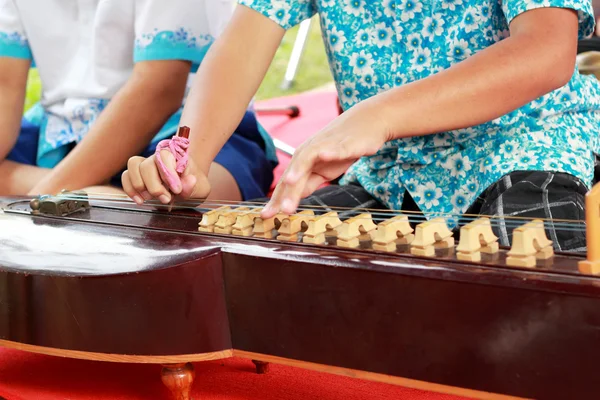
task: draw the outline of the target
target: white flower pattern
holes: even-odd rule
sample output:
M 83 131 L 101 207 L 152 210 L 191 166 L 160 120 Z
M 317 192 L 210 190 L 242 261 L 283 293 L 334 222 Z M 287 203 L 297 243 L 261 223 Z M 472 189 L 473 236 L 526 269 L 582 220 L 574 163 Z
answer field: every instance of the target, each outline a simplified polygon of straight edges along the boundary
M 362 158 L 352 166 L 342 180 L 342 184 L 357 182 L 376 198 L 392 209 L 400 209 L 407 190 L 427 217 L 442 213 L 459 214 L 465 212 L 481 192 L 507 174 L 519 170 L 549 170 L 573 174 L 590 187 L 592 180 L 594 154 L 600 151 L 600 84 L 595 78 L 575 73 L 567 85 L 493 121 L 466 129 L 426 136 L 399 139 L 386 143 L 375 156 Z M 278 10 L 288 7 L 288 17 L 270 17 L 287 29 L 318 13 L 321 19 L 327 51 L 343 108 L 347 109 L 361 101 L 391 88 L 424 78 L 449 67 L 509 36 L 509 24 L 515 17 L 531 9 L 550 7 L 575 9 L 579 16 L 579 38 L 587 37 L 593 32 L 594 23 L 591 0 L 238 0 L 243 4 L 267 16 Z

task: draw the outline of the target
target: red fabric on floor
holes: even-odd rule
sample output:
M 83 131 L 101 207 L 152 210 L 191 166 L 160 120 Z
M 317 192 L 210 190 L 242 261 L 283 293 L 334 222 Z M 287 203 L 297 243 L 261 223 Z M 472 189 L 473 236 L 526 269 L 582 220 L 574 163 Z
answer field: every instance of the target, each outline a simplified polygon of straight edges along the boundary
M 77 360 L 34 354 L 8 349 L 0 349 L 0 395 L 7 400 L 125 400 L 169 400 L 171 396 L 160 380 L 160 366 L 143 364 L 126 364 Z M 438 394 L 379 383 L 270 364 L 270 372 L 264 375 L 256 375 L 253 363 L 247 360 L 234 358 L 229 360 L 195 363 L 196 378 L 193 390 L 194 399 L 199 400 L 339 400 L 393 400 L 401 399 L 420 400 L 459 400 L 463 398 L 449 395 Z
M 300 115 L 294 119 L 283 115 L 258 115 L 258 119 L 272 137 L 276 138 L 291 146 L 296 148 L 311 136 L 317 133 L 338 115 L 337 102 L 337 95 L 335 91 L 330 90 L 321 92 L 309 92 L 296 95 L 257 102 L 256 107 L 262 109 L 271 107 L 276 108 L 291 106 L 297 106 L 300 110 Z M 276 169 L 274 182 L 277 182 L 289 164 L 291 158 L 283 153 L 277 152 L 280 164 Z

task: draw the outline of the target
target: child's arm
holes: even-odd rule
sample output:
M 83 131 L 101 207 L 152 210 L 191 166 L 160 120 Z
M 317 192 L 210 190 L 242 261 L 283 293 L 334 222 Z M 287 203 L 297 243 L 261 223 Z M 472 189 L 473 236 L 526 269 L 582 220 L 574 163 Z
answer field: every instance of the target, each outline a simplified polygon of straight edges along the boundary
M 20 131 L 20 126 L 25 98 L 28 73 L 31 64 L 32 56 L 24 28 L 21 22 L 19 10 L 12 0 L 0 0 L 0 163 L 4 160 L 15 144 Z
M 4 57 L 0 57 L 0 158 L 0 162 L 4 160 L 15 144 L 19 134 L 26 92 L 28 73 L 30 66 L 30 60 L 24 59 Z
M 52 171 L 48 176 L 31 190 L 30 194 L 54 193 L 62 189 L 77 189 L 106 182 L 125 165 L 129 157 L 140 152 L 167 120 L 181 105 L 191 64 L 185 61 L 171 60 L 167 61 L 149 61 L 136 64 L 132 75 L 128 81 L 118 92 L 80 143 Z
M 285 32 L 280 26 L 258 13 L 244 6 L 237 6 L 232 19 L 225 30 L 212 46 L 199 69 L 185 106 L 181 124 L 190 127 L 189 165 L 182 179 L 177 181 L 174 187 L 166 188 L 155 165 L 154 156 L 147 159 L 136 157 L 131 159 L 122 180 L 124 190 L 134 200 L 141 202 L 142 193 L 147 192 L 167 204 L 171 199 L 169 191 L 187 197 L 205 197 L 211 189 L 206 178 L 212 161 L 235 130 L 264 77 Z M 177 176 L 174 169 L 174 159 L 168 151 L 161 151 L 161 157 L 173 176 Z
M 26 93 L 28 74 L 31 65 L 32 55 L 25 30 L 21 22 L 20 13 L 13 0 L 0 0 L 0 194 L 22 194 L 39 180 L 46 170 L 6 160 L 7 155 L 11 152 L 19 136 Z
M 451 68 L 422 80 L 398 87 L 362 102 L 345 113 L 297 150 L 264 215 L 268 217 L 279 211 L 293 213 L 301 197 L 308 195 L 325 181 L 336 177 L 360 157 L 374 154 L 387 141 L 400 138 L 430 134 L 475 126 L 502 116 L 566 84 L 574 74 L 578 32 L 578 16 L 573 10 L 554 8 L 543 8 L 525 12 L 514 19 L 510 26 L 510 37 L 482 51 Z
M 187 101 L 180 125 L 191 126 L 190 149 L 189 153 L 198 165 L 202 172 L 206 174 L 211 163 L 217 154 L 239 124 L 249 104 L 259 87 L 277 50 L 285 32 L 283 28 L 256 12 L 244 6 L 237 6 L 232 19 L 223 33 L 210 50 L 199 71 Z

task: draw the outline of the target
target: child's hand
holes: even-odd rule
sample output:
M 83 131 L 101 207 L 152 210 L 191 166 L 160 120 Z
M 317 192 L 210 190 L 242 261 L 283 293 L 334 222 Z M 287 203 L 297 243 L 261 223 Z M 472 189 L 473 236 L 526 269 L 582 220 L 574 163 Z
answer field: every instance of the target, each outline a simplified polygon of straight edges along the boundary
M 142 204 L 146 200 L 157 198 L 162 204 L 169 204 L 173 194 L 185 199 L 203 199 L 207 197 L 211 189 L 206 175 L 198 168 L 190 157 L 187 167 L 180 178 L 175 169 L 176 165 L 175 157 L 167 150 L 161 150 L 160 156 L 167 169 L 174 179 L 169 186 L 168 180 L 156 165 L 155 155 L 148 158 L 138 157 L 131 157 L 128 162 L 128 169 L 122 174 L 122 183 L 124 191 L 138 204 Z
M 268 218 L 280 212 L 291 214 L 295 212 L 301 198 L 308 196 L 323 183 L 336 178 L 342 174 L 357 160 L 361 157 L 375 154 L 389 139 L 389 132 L 383 119 L 379 117 L 379 107 L 374 103 L 366 101 L 354 107 L 340 116 L 316 135 L 311 138 L 296 150 L 291 162 L 277 186 L 270 202 L 263 210 L 262 217 Z

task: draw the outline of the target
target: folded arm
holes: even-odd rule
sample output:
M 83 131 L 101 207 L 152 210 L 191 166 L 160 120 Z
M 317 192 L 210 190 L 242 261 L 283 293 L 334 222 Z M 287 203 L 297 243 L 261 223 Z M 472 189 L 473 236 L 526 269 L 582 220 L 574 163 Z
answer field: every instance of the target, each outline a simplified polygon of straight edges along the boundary
M 425 79 L 394 89 L 373 99 L 373 103 L 383 108 L 381 117 L 387 122 L 387 139 L 429 134 L 474 126 L 487 122 L 511 112 L 548 93 L 565 85 L 574 74 L 577 50 L 578 20 L 576 11 L 556 8 L 545 8 L 526 12 L 513 19 L 510 28 L 510 37 L 476 54 L 462 62 L 442 72 Z
M 207 175 L 213 160 L 239 124 L 252 98 L 258 89 L 265 75 L 285 32 L 283 28 L 255 11 L 240 5 L 236 9 L 230 22 L 225 30 L 213 45 L 201 65 L 186 103 L 181 124 L 191 127 L 189 154 L 203 174 Z
M 140 153 L 173 113 L 181 106 L 191 65 L 188 61 L 167 61 L 148 61 L 137 63 L 129 80 L 113 98 L 81 142 L 52 171 L 44 180 L 31 190 L 31 194 L 53 193 L 63 189 L 77 189 L 104 183 L 121 170 L 127 163 L 128 158 Z

